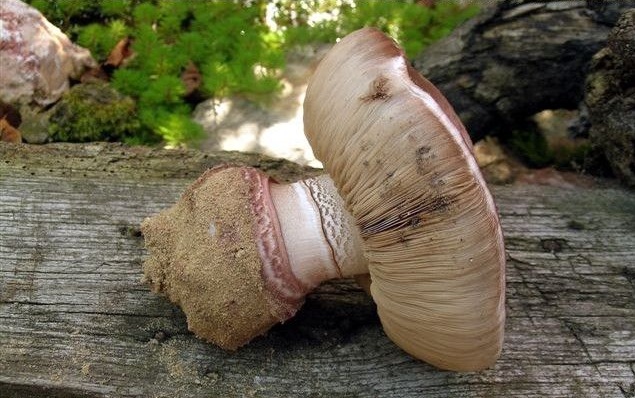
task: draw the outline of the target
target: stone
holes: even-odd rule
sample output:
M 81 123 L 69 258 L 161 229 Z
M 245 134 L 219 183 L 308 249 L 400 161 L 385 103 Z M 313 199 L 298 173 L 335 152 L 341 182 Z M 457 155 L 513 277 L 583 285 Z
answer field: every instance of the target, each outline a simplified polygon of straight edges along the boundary
M 247 99 L 236 96 L 220 100 L 212 98 L 198 104 L 193 113 L 193 120 L 202 126 L 208 136 L 200 148 L 206 151 L 215 151 L 219 150 L 255 152 L 287 159 L 303 165 L 321 168 L 321 164 L 315 157 L 309 144 L 304 135 L 303 124 L 303 103 L 307 82 L 317 64 L 331 46 L 324 46 L 297 48 L 288 55 L 286 67 L 281 76 L 282 92 L 264 104 L 257 104 Z
M 51 23 L 36 9 L 18 0 L 1 0 L 0 5 L 0 58 L 2 62 L 2 69 L 0 73 L 0 100 L 13 104 L 29 104 L 34 103 L 40 106 L 46 106 L 55 102 L 69 87 L 69 78 L 78 79 L 84 70 L 97 65 L 88 50 L 73 44 L 67 36 Z
M 473 150 L 477 163 L 481 170 L 486 181 L 491 184 L 505 184 L 513 182 L 522 168 L 522 165 L 507 155 L 497 139 L 489 136 L 474 144 Z
M 48 132 L 50 122 L 49 120 L 51 112 L 50 110 L 41 110 L 35 107 L 31 107 L 26 105 L 23 105 L 20 110 L 22 121 L 20 125 L 20 130 L 24 141 L 31 144 L 42 144 L 46 143 L 50 140 Z
M 547 145 L 547 149 L 551 156 L 553 164 L 559 169 L 568 170 L 581 171 L 590 147 L 588 138 L 581 136 L 580 131 L 583 127 L 584 117 L 580 115 L 582 110 L 552 109 L 554 110 L 544 110 L 534 115 L 531 120 L 535 123 L 538 133 L 544 136 Z

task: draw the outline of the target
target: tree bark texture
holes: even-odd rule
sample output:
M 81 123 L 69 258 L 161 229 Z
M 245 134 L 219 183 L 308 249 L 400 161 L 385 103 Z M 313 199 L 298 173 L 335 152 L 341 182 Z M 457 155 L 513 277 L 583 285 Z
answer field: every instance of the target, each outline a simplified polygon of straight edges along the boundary
M 607 46 L 592 57 L 591 70 L 586 80 L 586 91 L 585 102 L 588 108 L 591 125 L 589 135 L 595 157 L 605 157 L 603 163 L 608 163 L 614 175 L 621 179 L 626 185 L 635 188 L 635 7 L 623 13 L 617 24 L 609 36 Z
M 164 298 L 154 294 L 142 283 L 141 262 L 146 254 L 138 227 L 143 219 L 174 203 L 183 189 L 208 167 L 225 162 L 257 166 L 285 181 L 318 173 L 283 161 L 247 154 L 152 150 L 107 144 L 27 146 L 0 143 L 0 396 L 7 397 L 391 397 L 633 397 L 635 393 L 635 194 L 603 181 L 591 188 L 558 188 L 533 185 L 493 186 L 493 191 L 501 215 L 508 257 L 506 340 L 501 358 L 490 371 L 466 374 L 441 371 L 411 358 L 389 341 L 383 333 L 371 298 L 350 280 L 327 283 L 309 296 L 298 316 L 235 352 L 226 352 L 189 334 L 183 313 Z
M 414 61 L 415 67 L 437 85 L 452 104 L 474 139 L 493 133 L 503 134 L 524 122 L 527 117 L 546 109 L 577 109 L 583 98 L 585 78 L 592 56 L 604 46 L 611 28 L 623 10 L 635 7 L 635 0 L 607 1 L 552 1 L 504 0 L 497 3 L 460 27 L 448 37 L 432 45 Z

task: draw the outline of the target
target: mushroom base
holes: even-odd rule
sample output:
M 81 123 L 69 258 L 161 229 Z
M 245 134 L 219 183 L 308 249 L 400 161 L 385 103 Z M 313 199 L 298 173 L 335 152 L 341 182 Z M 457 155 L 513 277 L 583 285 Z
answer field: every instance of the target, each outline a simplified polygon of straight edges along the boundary
M 305 291 L 298 291 L 298 286 L 290 274 L 286 254 L 269 194 L 268 178 L 254 169 L 242 168 L 217 168 L 208 171 L 189 187 L 174 206 L 143 222 L 142 230 L 150 256 L 143 265 L 144 274 L 153 291 L 162 293 L 182 308 L 187 317 L 188 328 L 198 336 L 227 349 L 236 349 L 280 322 L 292 316 L 302 304 Z M 263 277 L 265 268 L 269 270 L 269 281 Z M 281 291 L 275 286 L 283 286 L 289 291 Z M 255 239 L 264 234 L 266 239 Z
M 147 280 L 155 292 L 163 293 L 172 301 L 181 307 L 186 315 L 189 329 L 197 335 L 226 349 L 235 349 L 268 330 L 272 326 L 293 316 L 303 303 L 306 294 L 324 280 L 368 273 L 367 262 L 362 253 L 360 233 L 327 175 L 286 185 L 273 183 L 268 176 L 255 169 L 246 167 L 219 167 L 208 171 L 189 187 L 174 206 L 143 222 L 142 229 L 150 256 L 145 262 L 143 268 Z

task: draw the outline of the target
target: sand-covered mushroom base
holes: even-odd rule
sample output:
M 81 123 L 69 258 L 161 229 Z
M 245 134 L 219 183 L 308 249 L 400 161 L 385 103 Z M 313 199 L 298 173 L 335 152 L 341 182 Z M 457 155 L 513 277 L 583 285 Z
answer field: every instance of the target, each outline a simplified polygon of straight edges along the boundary
M 254 236 L 256 218 L 253 217 L 250 198 L 253 194 L 253 184 L 246 180 L 240 168 L 210 169 L 188 188 L 174 206 L 143 222 L 142 230 L 150 256 L 143 265 L 144 274 L 153 291 L 163 293 L 173 302 L 181 307 L 187 316 L 188 328 L 201 338 L 214 343 L 226 349 L 235 349 L 245 344 L 254 337 L 263 333 L 281 320 L 277 309 L 271 306 L 272 300 L 261 275 L 261 260 Z

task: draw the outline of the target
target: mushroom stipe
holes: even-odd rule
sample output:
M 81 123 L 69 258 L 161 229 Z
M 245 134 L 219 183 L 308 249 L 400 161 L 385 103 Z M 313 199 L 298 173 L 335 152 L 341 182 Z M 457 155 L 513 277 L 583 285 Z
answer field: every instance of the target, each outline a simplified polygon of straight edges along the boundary
M 304 130 L 318 159 L 324 164 L 326 175 L 286 185 L 279 184 L 254 168 L 222 166 L 207 171 L 191 185 L 174 206 L 143 222 L 142 229 L 150 255 L 142 268 L 154 292 L 161 292 L 185 311 L 189 329 L 202 338 L 232 351 L 294 315 L 302 305 L 306 294 L 325 280 L 353 276 L 374 299 L 385 332 L 403 351 L 443 369 L 472 372 L 492 366 L 501 353 L 505 316 L 505 260 L 502 234 L 494 203 L 474 159 L 471 141 L 461 122 L 440 92 L 409 65 L 401 50 L 389 37 L 370 27 L 345 36 L 323 59 L 310 80 L 304 105 Z

